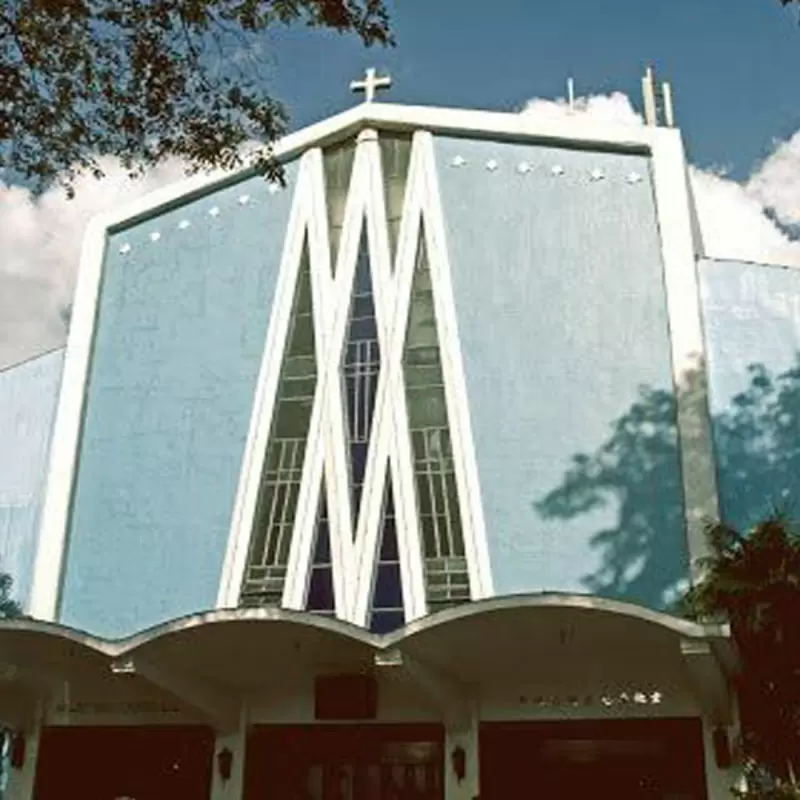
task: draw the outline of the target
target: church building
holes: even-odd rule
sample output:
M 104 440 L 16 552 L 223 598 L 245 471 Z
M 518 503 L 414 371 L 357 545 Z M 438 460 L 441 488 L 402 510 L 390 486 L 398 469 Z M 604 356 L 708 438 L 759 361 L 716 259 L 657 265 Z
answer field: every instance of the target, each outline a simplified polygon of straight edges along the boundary
M 799 440 L 792 426 L 775 422 L 799 377 L 800 273 L 788 268 L 705 258 L 679 130 L 652 113 L 643 127 L 586 120 L 579 114 L 546 121 L 524 114 L 374 103 L 381 79 L 368 72 L 367 102 L 286 137 L 275 146 L 285 181 L 273 184 L 248 170 L 221 177 L 197 176 L 94 219 L 86 232 L 67 346 L 0 372 L 0 567 L 11 574 L 24 617 L 0 621 L 0 717 L 12 730 L 6 750 L 8 800 L 300 800 L 490 800 L 515 796 L 723 800 L 737 777 L 736 653 L 727 627 L 684 619 L 678 603 L 705 553 L 704 526 L 720 516 L 744 525 L 770 505 L 766 492 L 789 492 Z

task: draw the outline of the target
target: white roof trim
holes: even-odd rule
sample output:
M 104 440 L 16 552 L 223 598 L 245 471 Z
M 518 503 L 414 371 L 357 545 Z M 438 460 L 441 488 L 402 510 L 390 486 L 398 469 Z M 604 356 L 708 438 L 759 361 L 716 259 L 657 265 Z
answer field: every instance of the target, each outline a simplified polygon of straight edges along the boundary
M 458 605 L 409 623 L 394 633 L 382 638 L 383 647 L 400 646 L 417 635 L 428 631 L 443 630 L 452 623 L 504 612 L 515 612 L 526 610 L 532 613 L 546 609 L 586 611 L 624 618 L 660 627 L 667 632 L 686 639 L 716 639 L 725 640 L 730 637 L 729 625 L 723 624 L 703 624 L 644 607 L 633 603 L 588 595 L 560 593 L 543 593 L 502 596 Z
M 680 618 L 630 603 L 593 596 L 552 593 L 543 593 L 497 597 L 466 603 L 411 622 L 390 635 L 374 634 L 365 629 L 337 619 L 281 608 L 255 608 L 221 609 L 173 619 L 118 640 L 104 639 L 60 624 L 26 618 L 0 619 L 0 643 L 4 634 L 19 631 L 47 638 L 66 640 L 110 657 L 117 657 L 132 653 L 135 649 L 164 637 L 207 626 L 245 622 L 282 623 L 320 631 L 379 651 L 401 646 L 418 634 L 445 628 L 452 623 L 502 612 L 525 610 L 535 613 L 543 609 L 574 609 L 621 617 L 658 626 L 668 632 L 685 639 L 726 641 L 730 638 L 729 625 L 703 624 Z
M 311 147 L 323 145 L 351 135 L 363 128 L 372 126 L 405 130 L 427 130 L 438 133 L 521 139 L 574 147 L 639 152 L 648 152 L 657 140 L 666 135 L 675 135 L 675 130 L 592 121 L 579 116 L 560 120 L 541 120 L 523 112 L 502 112 L 401 105 L 382 103 L 365 103 L 290 134 L 274 145 L 275 156 L 281 160 L 290 160 Z M 95 218 L 101 227 L 109 229 L 132 225 L 166 210 L 171 206 L 185 203 L 252 175 L 252 168 L 245 167 L 231 172 L 218 171 L 193 176 L 151 193 L 131 203 L 120 206 Z

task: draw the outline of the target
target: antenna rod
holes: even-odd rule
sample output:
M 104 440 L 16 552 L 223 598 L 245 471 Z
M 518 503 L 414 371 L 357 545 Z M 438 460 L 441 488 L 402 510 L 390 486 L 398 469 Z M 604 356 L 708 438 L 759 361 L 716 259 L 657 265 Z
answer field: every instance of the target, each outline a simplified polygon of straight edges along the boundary
M 672 88 L 670 82 L 664 82 L 662 85 L 662 94 L 666 126 L 671 127 L 675 127 L 675 120 Z
M 646 69 L 645 75 L 642 81 L 642 86 L 644 99 L 645 121 L 648 126 L 656 126 L 658 123 L 656 93 L 656 85 L 654 68 L 650 64 Z

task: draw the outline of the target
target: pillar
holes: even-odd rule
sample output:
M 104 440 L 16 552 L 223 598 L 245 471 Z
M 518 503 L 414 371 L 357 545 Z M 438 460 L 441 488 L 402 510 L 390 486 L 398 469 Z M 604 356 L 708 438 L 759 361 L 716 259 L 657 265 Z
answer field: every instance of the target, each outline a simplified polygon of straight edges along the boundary
M 235 730 L 217 733 L 213 758 L 210 800 L 242 800 L 244 793 L 244 764 L 246 752 L 248 721 L 247 710 L 243 709 L 240 715 L 239 725 Z M 224 778 L 223 773 L 224 763 L 227 759 L 230 764 L 230 777 Z
M 474 800 L 480 796 L 479 715 L 476 703 L 470 703 L 470 712 L 467 719 L 460 718 L 445 722 L 444 783 L 444 792 L 445 800 Z M 457 772 L 457 762 L 463 758 L 464 776 L 460 781 Z
M 38 719 L 35 724 L 30 725 L 24 732 L 25 738 L 25 758 L 23 766 L 19 770 L 9 766 L 8 771 L 8 782 L 4 800 L 32 800 L 33 796 L 36 774 L 37 761 L 41 723 Z
M 741 764 L 732 763 L 728 768 L 721 767 L 718 763 L 714 740 L 714 731 L 717 726 L 713 725 L 709 719 L 703 718 L 703 737 L 707 796 L 709 800 L 734 800 L 733 787 L 741 775 Z M 735 751 L 734 740 L 736 733 L 734 726 L 724 727 L 727 734 L 730 748 Z

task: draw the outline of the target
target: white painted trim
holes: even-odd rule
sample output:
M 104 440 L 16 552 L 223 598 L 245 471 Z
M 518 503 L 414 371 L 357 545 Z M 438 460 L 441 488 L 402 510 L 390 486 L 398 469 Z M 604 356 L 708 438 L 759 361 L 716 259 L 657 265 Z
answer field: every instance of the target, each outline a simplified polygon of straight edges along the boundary
M 316 532 L 322 485 L 326 445 L 325 431 L 327 386 L 324 371 L 319 368 L 325 361 L 328 332 L 327 300 L 331 291 L 330 249 L 322 154 L 318 148 L 307 153 L 309 177 L 311 185 L 307 231 L 317 374 L 314 401 L 304 462 L 303 479 L 299 496 L 282 604 L 286 608 L 304 610 L 306 603 L 316 539 Z M 335 562 L 331 564 L 334 578 L 334 611 L 341 615 L 343 609 L 342 597 L 336 590 L 337 576 L 342 571 Z M 327 506 L 330 514 L 331 504 L 328 497 Z
M 694 239 L 686 160 L 679 131 L 672 129 L 653 129 L 652 155 L 654 191 L 660 232 L 671 345 L 673 378 L 676 395 L 683 491 L 687 518 L 687 535 L 693 580 L 698 576 L 697 561 L 708 553 L 704 526 L 719 516 L 719 504 L 707 392 L 706 357 L 696 256 L 699 245 Z M 691 384 L 687 390 L 687 375 Z
M 423 183 L 412 150 L 394 272 L 392 274 L 388 238 L 384 237 L 370 254 L 377 267 L 376 295 L 380 292 L 381 332 L 381 367 L 376 402 L 372 441 L 375 446 L 371 451 L 365 483 L 365 499 L 369 485 L 369 505 L 363 505 L 364 520 L 356 538 L 355 561 L 356 576 L 352 622 L 366 627 L 379 555 L 382 512 L 387 470 L 392 482 L 405 615 L 408 620 L 425 613 L 424 584 L 421 580 L 422 569 L 415 495 L 409 459 L 398 458 L 397 444 L 405 442 L 406 450 L 410 447 L 407 422 L 398 424 L 398 416 L 405 420 L 406 401 L 402 375 L 402 361 L 411 284 L 416 253 L 416 241 L 412 235 L 418 229 L 421 210 L 418 187 Z M 373 182 L 372 205 L 377 211 L 377 223 L 388 232 L 380 152 L 376 141 L 371 154 Z
M 289 329 L 291 312 L 311 209 L 311 177 L 308 158 L 304 158 L 301 162 L 288 225 L 260 372 L 255 392 L 250 425 L 245 447 L 217 600 L 217 608 L 237 607 L 246 570 L 250 539 L 259 493 L 286 341 Z
M 578 117 L 556 120 L 543 120 L 527 114 L 502 112 L 400 105 L 385 103 L 370 103 L 358 106 L 288 135 L 274 145 L 274 154 L 279 160 L 286 161 L 297 157 L 309 148 L 323 146 L 354 135 L 363 128 L 378 127 L 411 130 L 423 129 L 440 134 L 455 133 L 480 137 L 499 136 L 589 148 L 598 146 L 623 151 L 647 151 L 663 129 L 593 121 Z M 128 226 L 164 212 L 167 208 L 190 201 L 252 175 L 252 170 L 244 168 L 228 173 L 218 172 L 196 176 L 183 180 L 98 216 L 95 223 L 102 228 Z
M 494 592 L 485 518 L 469 408 L 468 395 L 457 323 L 457 313 L 453 292 L 444 213 L 439 188 L 433 137 L 427 133 L 418 134 L 420 157 L 424 163 L 423 172 L 426 180 L 425 193 L 425 231 L 431 277 L 434 288 L 435 311 L 445 386 L 446 405 L 456 468 L 456 481 L 461 507 L 463 535 L 469 573 L 471 597 L 475 600 L 492 596 Z
M 360 134 L 358 148 L 364 154 L 365 172 L 365 220 L 380 356 L 380 366 L 360 511 L 354 544 L 354 567 L 351 621 L 366 628 L 369 624 L 369 600 L 374 582 L 382 529 L 382 522 L 387 473 L 394 480 L 390 458 L 391 447 L 385 421 L 388 384 L 387 334 L 390 326 L 391 302 L 393 281 L 386 209 L 384 200 L 381 157 L 377 131 L 367 129 Z
M 394 479 L 397 534 L 406 622 L 424 616 L 427 610 L 422 534 L 419 520 L 417 495 L 403 364 L 410 311 L 411 294 L 415 273 L 424 202 L 424 164 L 420 157 L 418 143 L 419 134 L 415 134 L 412 144 L 397 249 L 394 277 L 394 310 L 387 366 L 390 370 L 393 456 L 395 467 Z
M 45 498 L 42 513 L 29 607 L 30 616 L 45 620 L 55 620 L 58 614 L 68 536 L 70 511 L 77 471 L 77 463 L 96 319 L 98 312 L 107 231 L 101 221 L 94 221 L 89 224 L 84 238 L 63 369 L 61 387 L 52 438 Z
M 338 252 L 332 291 L 327 303 L 331 309 L 325 358 L 322 365 L 325 376 L 327 421 L 326 442 L 326 478 L 330 498 L 337 500 L 328 507 L 332 555 L 334 563 L 334 589 L 342 618 L 352 621 L 352 590 L 354 570 L 354 538 L 347 431 L 343 381 L 341 370 L 347 334 L 352 293 L 362 232 L 368 207 L 369 179 L 369 159 L 362 145 L 358 144 L 355 150 Z

